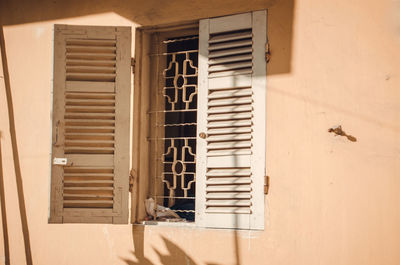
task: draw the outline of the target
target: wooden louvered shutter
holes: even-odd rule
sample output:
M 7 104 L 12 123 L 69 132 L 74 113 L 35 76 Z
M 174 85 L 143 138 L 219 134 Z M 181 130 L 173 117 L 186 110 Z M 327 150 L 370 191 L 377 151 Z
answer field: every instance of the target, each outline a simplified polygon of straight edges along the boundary
M 54 54 L 53 119 L 51 201 L 50 222 L 59 223 L 67 222 L 96 223 L 128 223 L 129 157 L 129 127 L 130 93 L 131 28 L 127 27 L 105 27 L 83 26 L 55 25 Z
M 198 115 L 197 166 L 196 189 L 196 221 L 200 226 L 220 228 L 264 229 L 264 195 L 263 191 L 265 171 L 265 158 L 266 72 L 265 49 L 267 41 L 266 23 L 267 15 L 265 10 L 256 12 L 204 20 L 200 20 L 199 53 Z

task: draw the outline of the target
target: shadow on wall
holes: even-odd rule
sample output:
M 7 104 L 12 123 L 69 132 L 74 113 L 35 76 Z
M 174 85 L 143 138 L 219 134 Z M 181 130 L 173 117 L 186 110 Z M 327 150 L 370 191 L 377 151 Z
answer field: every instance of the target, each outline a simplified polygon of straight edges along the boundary
M 292 37 L 294 0 L 253 0 L 244 5 L 242 0 L 233 0 L 215 1 L 211 0 L 195 1 L 178 0 L 164 1 L 161 8 L 158 0 L 149 0 L 145 1 L 135 0 L 71 0 L 67 1 L 55 0 L 39 0 L 35 1 L 27 0 L 2 0 L 0 3 L 0 23 L 5 26 L 44 21 L 77 17 L 108 12 L 114 12 L 139 25 L 153 25 L 220 16 L 257 10 L 268 9 L 268 29 L 269 41 L 271 44 L 271 62 L 268 68 L 268 75 L 286 73 L 290 72 Z
M 158 264 L 169 265 L 198 265 L 191 257 L 186 254 L 184 250 L 168 239 L 162 236 L 162 239 L 166 248 L 168 252 L 167 254 L 164 254 L 155 249 L 154 250 L 157 254 L 160 263 L 154 263 L 150 260 L 144 255 L 144 230 L 137 231 L 136 228 L 133 233 L 133 238 L 135 249 L 132 253 L 136 261 L 129 259 L 123 259 L 127 265 L 154 265 Z M 208 265 L 220 265 L 215 263 L 205 263 Z
M 3 70 L 7 107 L 8 113 L 8 117 L 12 151 L 15 174 L 17 188 L 16 191 L 18 198 L 18 202 L 24 242 L 26 263 L 28 265 L 33 264 L 31 251 L 30 236 L 26 211 L 25 199 L 22 174 L 21 171 L 20 158 L 18 150 L 17 139 L 12 93 L 10 82 L 10 74 L 9 74 L 7 57 L 3 27 L 4 26 L 0 25 L 0 39 L 1 59 Z M 2 176 L 1 190 L 2 208 L 5 208 L 5 193 L 3 181 L 3 177 Z M 3 226 L 3 233 L 8 233 L 7 231 L 6 212 L 2 210 Z M 8 234 L 4 238 L 4 244 L 7 252 L 8 252 Z M 10 253 L 6 253 L 6 262 L 10 261 L 7 256 Z
M 5 265 L 10 265 L 9 244 L 8 230 L 7 221 L 6 206 L 5 201 L 4 180 L 3 172 L 2 159 L 2 150 L 1 145 L 2 139 L 1 130 L 0 133 L 0 200 L 1 214 L 2 230 L 3 234 L 4 254 L 4 261 Z
M 168 254 L 164 254 L 155 249 L 154 250 L 157 254 L 161 264 L 165 265 L 174 264 L 174 265 L 185 264 L 196 265 L 193 259 L 188 256 L 182 249 L 166 238 L 162 237 L 164 243 L 168 251 Z M 142 236 L 138 241 L 138 236 L 135 241 L 135 251 L 132 251 L 132 254 L 136 257 L 137 261 L 129 260 L 125 259 L 124 261 L 129 265 L 151 265 L 155 264 L 145 257 L 143 247 L 144 244 Z

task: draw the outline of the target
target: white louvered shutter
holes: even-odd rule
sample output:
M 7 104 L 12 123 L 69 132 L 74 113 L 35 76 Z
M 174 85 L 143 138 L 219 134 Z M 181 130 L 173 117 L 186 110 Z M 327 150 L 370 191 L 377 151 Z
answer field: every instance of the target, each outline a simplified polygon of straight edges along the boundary
M 267 11 L 257 11 L 251 13 L 201 20 L 200 25 L 199 50 L 198 119 L 196 198 L 196 222 L 203 227 L 251 229 L 264 229 L 264 194 L 265 158 L 266 72 L 265 49 L 267 41 Z
M 51 201 L 50 222 L 60 223 L 64 222 L 103 223 L 128 223 L 129 157 L 129 121 L 130 89 L 131 29 L 127 27 L 103 27 L 55 25 L 54 54 L 53 120 Z M 62 165 L 65 157 L 67 165 Z

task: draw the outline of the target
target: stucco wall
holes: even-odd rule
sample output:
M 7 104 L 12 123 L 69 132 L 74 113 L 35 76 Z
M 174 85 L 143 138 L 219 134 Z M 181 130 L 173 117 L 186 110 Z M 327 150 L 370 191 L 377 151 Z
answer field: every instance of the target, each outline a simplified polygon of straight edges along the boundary
M 316 0 L 248 1 L 229 1 L 214 3 L 210 1 L 186 2 L 176 0 L 161 4 L 156 1 L 133 2 L 103 1 L 90 6 L 91 1 L 56 2 L 43 0 L 43 6 L 29 1 L 3 1 L 1 7 L 15 117 L 16 131 L 33 262 L 40 265 L 119 264 L 300 264 L 309 265 L 400 264 L 400 123 L 400 2 L 392 0 L 354 0 L 320 1 Z M 148 226 L 81 224 L 48 224 L 50 156 L 53 24 L 121 25 L 134 27 L 140 24 L 155 24 L 231 13 L 268 7 L 269 36 L 273 57 L 268 65 L 267 110 L 267 167 L 271 182 L 270 192 L 265 199 L 266 228 L 264 232 L 217 230 Z M 0 125 L 11 264 L 25 264 L 25 255 L 9 129 L 9 118 L 3 79 L 0 78 Z M 327 132 L 333 125 L 342 125 L 345 132 L 357 138 L 355 143 Z M 4 252 L 1 246 L 0 263 L 4 260 Z

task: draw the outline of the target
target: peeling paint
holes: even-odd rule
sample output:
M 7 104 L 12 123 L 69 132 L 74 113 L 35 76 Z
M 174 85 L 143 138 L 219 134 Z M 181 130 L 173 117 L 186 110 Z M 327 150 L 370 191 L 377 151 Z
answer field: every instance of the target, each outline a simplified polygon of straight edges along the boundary
M 110 255 L 114 255 L 117 253 L 114 250 L 114 241 L 113 237 L 111 237 L 108 229 L 108 225 L 103 225 L 103 229 L 102 230 L 109 248 L 111 251 L 110 250 Z
M 41 38 L 44 34 L 46 29 L 43 27 L 37 27 L 35 30 L 35 35 L 37 39 Z

